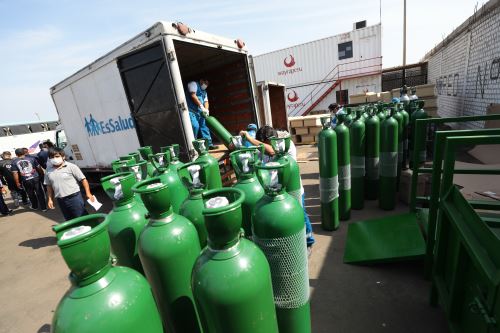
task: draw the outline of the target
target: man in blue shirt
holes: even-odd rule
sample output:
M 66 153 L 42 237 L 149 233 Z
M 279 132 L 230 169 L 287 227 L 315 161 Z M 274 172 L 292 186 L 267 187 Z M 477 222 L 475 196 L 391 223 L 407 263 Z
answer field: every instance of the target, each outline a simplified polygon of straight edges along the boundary
M 189 113 L 195 139 L 196 139 L 200 136 L 207 141 L 209 149 L 215 149 L 218 147 L 213 146 L 209 128 L 208 129 L 204 116 L 209 116 L 209 107 L 208 96 L 206 90 L 209 83 L 207 79 L 202 78 L 198 82 L 192 81 L 187 84 L 186 100 L 188 105 Z
M 37 160 L 33 157 L 25 154 L 24 150 L 21 148 L 14 150 L 17 157 L 12 163 L 11 171 L 12 171 L 17 188 L 24 188 L 27 193 L 32 205 L 31 208 L 35 210 L 39 208 L 43 211 L 47 211 L 47 207 L 45 199 L 45 194 L 40 182 L 40 177 L 43 177 L 44 173 Z

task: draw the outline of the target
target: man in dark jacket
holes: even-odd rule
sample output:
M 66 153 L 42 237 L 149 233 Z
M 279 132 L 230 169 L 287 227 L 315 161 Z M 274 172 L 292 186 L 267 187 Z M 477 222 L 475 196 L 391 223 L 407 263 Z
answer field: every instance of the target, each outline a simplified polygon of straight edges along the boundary
M 40 179 L 39 178 L 44 176 L 44 172 L 35 158 L 25 154 L 23 148 L 19 148 L 15 150 L 17 158 L 13 160 L 11 171 L 12 170 L 17 189 L 24 188 L 29 196 L 31 203 L 31 208 L 36 209 L 40 208 L 42 211 L 46 211 L 47 207 L 45 198 L 45 194 L 40 183 Z
M 22 189 L 17 188 L 12 171 L 11 172 L 13 159 L 11 157 L 11 153 L 8 151 L 4 151 L 1 155 L 2 160 L 0 160 L 0 177 L 2 177 L 9 190 L 10 191 L 16 207 L 18 207 L 21 201 L 23 205 L 27 205 L 29 203 L 28 198 L 26 192 Z

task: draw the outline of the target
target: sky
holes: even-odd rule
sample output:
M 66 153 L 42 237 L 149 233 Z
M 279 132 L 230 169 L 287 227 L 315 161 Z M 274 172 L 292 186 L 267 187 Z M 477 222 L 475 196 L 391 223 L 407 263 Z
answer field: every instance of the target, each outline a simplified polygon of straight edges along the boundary
M 245 41 L 250 54 L 256 55 L 352 30 L 354 22 L 364 20 L 370 25 L 382 22 L 382 51 L 384 68 L 402 65 L 403 0 L 381 0 L 381 17 L 379 1 L 367 0 L 332 1 L 322 0 L 296 1 L 260 0 L 248 1 L 226 0 L 194 1 L 66 0 L 0 0 L 0 125 L 55 120 L 58 116 L 49 92 L 50 87 L 56 84 L 122 43 L 153 25 L 156 21 L 181 21 L 198 30 L 231 38 L 240 38 Z M 431 49 L 473 13 L 477 1 L 467 0 L 407 0 L 407 63 L 417 62 Z

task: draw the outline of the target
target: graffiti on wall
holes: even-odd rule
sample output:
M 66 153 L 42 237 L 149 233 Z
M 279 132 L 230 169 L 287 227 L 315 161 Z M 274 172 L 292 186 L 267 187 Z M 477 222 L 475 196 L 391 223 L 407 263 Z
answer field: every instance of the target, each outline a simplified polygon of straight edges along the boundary
M 484 63 L 484 65 L 478 64 L 477 70 L 474 82 L 474 98 L 479 98 L 483 99 L 486 90 L 490 85 L 499 83 L 500 73 L 500 56 Z M 437 78 L 436 79 L 436 88 L 438 95 L 445 96 L 461 96 L 463 92 L 459 89 L 460 85 L 460 73 L 452 73 L 454 74 L 443 75 Z

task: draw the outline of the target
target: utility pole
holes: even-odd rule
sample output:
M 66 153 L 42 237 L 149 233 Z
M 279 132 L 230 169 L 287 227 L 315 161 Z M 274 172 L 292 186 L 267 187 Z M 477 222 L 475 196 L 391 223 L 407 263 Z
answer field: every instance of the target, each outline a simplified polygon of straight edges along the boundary
M 403 34 L 403 65 L 402 82 L 403 87 L 406 83 L 406 68 L 405 70 L 406 62 L 406 0 L 404 0 L 404 11 Z

